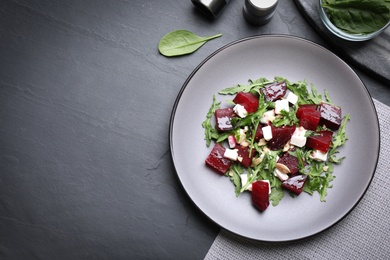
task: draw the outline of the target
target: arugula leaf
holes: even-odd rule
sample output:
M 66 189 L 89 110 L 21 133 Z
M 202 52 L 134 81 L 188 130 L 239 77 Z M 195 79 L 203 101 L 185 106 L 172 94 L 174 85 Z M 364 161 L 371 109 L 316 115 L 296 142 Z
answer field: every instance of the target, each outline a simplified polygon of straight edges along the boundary
M 318 92 L 315 86 L 313 85 L 311 85 L 311 93 L 308 93 L 307 99 L 311 101 L 314 104 L 319 104 L 321 103 L 323 99 L 322 100 L 322 95 L 318 93 Z
M 288 89 L 293 93 L 298 96 L 298 100 L 297 104 L 299 105 L 308 103 L 310 101 L 306 100 L 309 94 L 308 91 L 307 86 L 307 82 L 305 81 L 299 81 L 296 83 L 292 83 L 286 80 L 286 82 L 285 80 Z
M 291 108 L 290 107 L 289 111 L 282 110 L 281 113 L 281 117 L 276 117 L 272 123 L 275 127 L 286 126 L 291 126 L 297 124 L 299 121 L 297 117 L 296 116 L 297 106 L 295 106 Z
M 248 168 L 248 179 L 247 183 L 242 185 L 240 192 L 241 193 L 243 192 L 247 189 L 250 184 L 257 180 L 257 177 L 259 173 L 259 168 L 256 169 Z
M 192 32 L 185 30 L 178 30 L 167 33 L 159 42 L 158 47 L 159 52 L 163 55 L 169 57 L 172 56 L 178 56 L 188 54 L 193 52 L 198 49 L 208 41 L 216 38 L 222 36 L 222 34 L 217 34 L 213 36 L 207 37 L 201 37 L 197 35 Z
M 276 207 L 284 196 L 285 195 L 284 192 L 283 188 L 279 185 L 280 186 L 276 186 L 271 189 L 271 194 L 269 196 L 270 201 L 272 201 L 272 205 Z
M 260 88 L 264 87 L 264 86 L 274 82 L 274 81 L 267 80 L 266 78 L 260 78 L 258 79 L 253 81 L 251 80 L 248 82 L 251 84 L 247 85 L 239 84 L 232 87 L 229 87 L 222 90 L 217 93 L 224 95 L 229 94 L 231 95 L 236 94 L 239 92 L 256 92 L 258 93 Z
M 236 196 L 239 196 L 241 189 L 242 186 L 240 174 L 241 174 L 244 172 L 242 167 L 238 164 L 232 164 L 231 168 L 230 166 L 229 175 L 231 180 L 235 186 L 235 192 Z
M 322 179 L 322 186 L 319 191 L 320 195 L 320 200 L 321 202 L 325 202 L 326 201 L 325 197 L 327 196 L 327 190 L 328 188 L 332 188 L 332 185 L 329 184 L 335 179 L 335 176 L 332 174 L 333 170 L 333 165 L 329 164 L 328 166 L 328 170 L 326 170 L 325 175 Z
M 327 90 L 325 90 L 324 93 L 326 100 L 329 104 L 333 104 L 331 100 L 330 96 Z
M 213 95 L 213 101 L 211 106 L 206 116 L 206 117 L 205 121 L 202 122 L 202 126 L 204 129 L 206 143 L 207 147 L 209 147 L 212 139 L 216 139 L 218 136 L 219 135 L 217 130 L 213 127 L 211 123 L 211 119 L 214 114 L 215 110 L 219 109 L 220 107 L 220 103 L 222 102 L 218 102 L 216 101 L 216 97 L 217 96 Z
M 345 157 L 337 158 L 336 155 L 339 147 L 345 144 L 348 139 L 346 135 L 346 125 L 347 123 L 350 119 L 350 114 L 348 114 L 344 116 L 343 121 L 338 131 L 337 131 L 335 136 L 333 136 L 332 141 L 331 148 L 328 152 L 328 160 L 333 163 L 340 164 L 344 158 Z
M 251 118 L 252 128 L 251 138 L 250 143 L 250 147 L 253 147 L 254 139 L 258 127 L 260 123 L 260 121 L 264 113 L 267 111 L 268 105 L 265 101 L 264 103 L 264 96 L 260 96 L 259 99 L 259 105 L 258 109 L 253 115 Z M 251 148 L 249 156 L 251 156 L 252 150 Z

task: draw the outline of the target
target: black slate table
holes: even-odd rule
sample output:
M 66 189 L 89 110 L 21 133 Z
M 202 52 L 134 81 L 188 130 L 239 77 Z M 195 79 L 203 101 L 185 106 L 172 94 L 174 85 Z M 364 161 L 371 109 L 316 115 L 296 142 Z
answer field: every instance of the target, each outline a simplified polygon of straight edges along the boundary
M 169 121 L 174 101 L 185 80 L 199 63 L 217 49 L 233 41 L 249 36 L 263 34 L 286 34 L 308 39 L 330 49 L 328 44 L 311 26 L 292 1 L 280 0 L 275 16 L 269 24 L 259 27 L 248 25 L 242 15 L 243 0 L 232 0 L 217 19 L 211 20 L 199 13 L 189 0 L 173 0 L 55 1 L 1 0 L 0 8 L 0 259 L 203 259 L 220 229 L 194 206 L 179 183 L 172 163 L 169 148 Z M 168 32 L 177 29 L 186 29 L 204 37 L 222 32 L 222 37 L 209 42 L 193 54 L 175 58 L 167 58 L 158 54 L 157 45 L 161 37 Z M 366 85 L 371 96 L 390 106 L 390 87 L 351 64 Z

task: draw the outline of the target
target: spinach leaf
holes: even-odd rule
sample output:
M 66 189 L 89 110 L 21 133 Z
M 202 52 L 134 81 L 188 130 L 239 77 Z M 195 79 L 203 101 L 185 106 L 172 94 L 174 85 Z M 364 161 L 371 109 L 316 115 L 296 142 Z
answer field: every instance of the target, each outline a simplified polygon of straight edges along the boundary
M 323 0 L 322 6 L 325 10 L 331 22 L 340 29 L 349 33 L 356 34 L 368 34 L 374 32 L 383 27 L 390 21 L 390 4 L 388 0 Z
M 204 44 L 208 41 L 218 37 L 222 36 L 222 34 L 218 34 L 213 36 L 207 37 L 201 37 L 189 31 L 185 30 L 177 30 L 168 33 L 161 39 L 158 45 L 159 52 L 163 55 L 168 57 L 173 56 L 178 56 L 192 53 L 198 49 Z

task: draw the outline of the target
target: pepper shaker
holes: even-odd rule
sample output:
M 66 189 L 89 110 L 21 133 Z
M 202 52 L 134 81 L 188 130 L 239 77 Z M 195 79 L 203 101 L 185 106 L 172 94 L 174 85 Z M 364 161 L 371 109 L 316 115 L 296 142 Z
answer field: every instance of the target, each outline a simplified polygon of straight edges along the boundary
M 278 0 L 245 0 L 244 8 L 243 9 L 243 13 L 246 20 L 250 23 L 256 25 L 263 25 L 269 22 L 273 16 L 278 2 Z

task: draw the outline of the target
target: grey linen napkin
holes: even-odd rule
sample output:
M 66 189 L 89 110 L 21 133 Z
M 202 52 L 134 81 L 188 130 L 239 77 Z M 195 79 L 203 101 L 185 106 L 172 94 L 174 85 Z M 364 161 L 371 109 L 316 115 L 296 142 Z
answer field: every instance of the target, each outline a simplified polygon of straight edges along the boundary
M 205 258 L 206 260 L 219 259 L 317 259 L 389 259 L 390 251 L 389 239 L 390 231 L 390 160 L 388 156 L 390 152 L 390 107 L 374 99 L 374 103 L 377 111 L 380 125 L 381 141 L 381 148 L 379 160 L 376 171 L 370 186 L 365 195 L 357 206 L 353 209 L 351 213 L 337 224 L 329 229 L 315 236 L 303 240 L 286 243 L 268 243 L 247 239 L 236 235 L 222 229 L 209 250 Z

